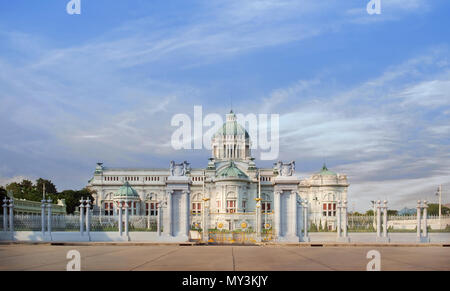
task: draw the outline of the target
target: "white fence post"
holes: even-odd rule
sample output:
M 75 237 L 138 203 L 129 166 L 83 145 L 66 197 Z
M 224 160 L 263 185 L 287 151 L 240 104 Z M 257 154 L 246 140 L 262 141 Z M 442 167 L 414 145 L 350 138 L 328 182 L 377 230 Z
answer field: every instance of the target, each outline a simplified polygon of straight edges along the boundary
M 422 201 L 418 200 L 417 207 L 417 238 L 420 242 L 421 238 L 421 202 Z
M 304 211 L 304 234 L 303 241 L 307 242 L 311 241 L 310 240 L 308 232 L 308 202 L 306 199 L 304 202 L 303 213 Z
M 380 201 L 379 199 L 376 203 L 376 230 L 377 238 L 380 238 L 381 236 L 381 208 Z
M 45 215 L 46 200 L 42 199 L 44 200 L 41 200 L 41 225 L 42 235 L 44 238 L 45 234 L 45 229 L 46 231 L 45 223 L 45 219 L 46 213 Z
M 337 233 L 337 238 L 339 239 L 341 236 L 341 210 L 342 204 L 340 200 L 337 203 L 337 227 L 336 225 Z
M 428 237 L 427 222 L 427 209 L 428 207 L 426 199 L 423 203 L 423 218 L 424 222 L 423 231 L 423 236 L 426 241 L 428 241 Z
M 160 201 L 159 200 L 157 207 L 158 211 L 157 216 L 157 232 L 158 236 L 161 236 L 161 226 L 162 210 L 162 203 L 164 202 Z
M 120 200 L 118 203 L 118 208 L 119 216 L 118 218 L 119 222 L 118 220 L 119 232 L 120 236 L 122 236 L 123 230 L 123 223 L 122 214 L 123 216 L 122 211 L 122 203 Z
M 83 198 L 80 201 L 80 207 L 79 205 L 80 213 L 80 233 L 83 237 L 84 233 L 84 202 L 85 202 Z
M 90 200 L 89 197 L 86 201 L 86 207 L 85 205 L 86 213 L 86 232 L 89 240 L 90 242 Z
M 9 230 L 12 234 L 14 231 L 14 201 L 12 197 L 9 201 Z M 13 237 L 14 239 L 14 236 Z
M 384 213 L 383 220 L 383 225 L 384 223 L 383 232 L 383 237 L 387 238 L 388 223 L 387 222 L 387 202 L 388 201 L 384 200 L 383 215 Z
M 51 239 L 52 225 L 52 201 L 53 200 L 49 199 L 47 201 L 48 204 L 47 205 L 48 211 L 47 220 L 48 224 L 47 229 Z
M 129 207 L 128 203 L 125 203 L 125 235 L 127 236 L 127 240 L 129 236 L 129 213 L 128 209 Z
M 3 231 L 6 232 L 8 231 L 8 215 L 7 217 L 8 211 L 8 207 L 7 202 L 8 202 L 7 198 L 4 198 L 3 203 Z

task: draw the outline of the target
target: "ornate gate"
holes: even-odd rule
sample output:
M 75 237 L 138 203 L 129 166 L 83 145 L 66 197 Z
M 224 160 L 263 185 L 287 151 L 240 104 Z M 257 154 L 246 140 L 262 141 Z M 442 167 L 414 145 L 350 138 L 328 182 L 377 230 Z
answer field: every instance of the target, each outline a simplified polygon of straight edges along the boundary
M 261 234 L 257 233 L 256 217 L 255 213 L 227 213 L 225 214 L 215 213 L 208 215 L 208 229 L 200 231 L 208 231 L 207 239 L 209 244 L 231 244 L 248 245 L 255 244 L 259 242 L 269 242 L 275 240 L 275 236 L 273 230 L 272 224 L 273 218 L 273 213 L 266 213 L 261 216 Z M 199 217 L 196 217 L 194 225 L 196 226 L 201 225 Z

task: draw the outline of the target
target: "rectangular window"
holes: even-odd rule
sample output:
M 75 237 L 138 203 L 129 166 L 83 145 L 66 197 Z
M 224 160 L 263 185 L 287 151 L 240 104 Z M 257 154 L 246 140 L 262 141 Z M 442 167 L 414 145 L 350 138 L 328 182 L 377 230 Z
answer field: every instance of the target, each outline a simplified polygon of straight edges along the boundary
M 196 202 L 192 203 L 192 214 L 195 215 L 200 215 L 201 213 L 201 203 L 199 202 Z
M 158 205 L 158 203 L 154 202 L 147 202 L 146 205 L 146 215 L 149 216 L 147 215 L 153 216 L 157 216 L 158 214 L 158 209 L 157 211 Z
M 235 213 L 236 211 L 236 200 L 227 200 L 227 213 Z
M 104 205 L 104 215 L 107 216 L 112 216 L 114 215 L 113 210 L 113 203 L 111 202 L 105 202 Z

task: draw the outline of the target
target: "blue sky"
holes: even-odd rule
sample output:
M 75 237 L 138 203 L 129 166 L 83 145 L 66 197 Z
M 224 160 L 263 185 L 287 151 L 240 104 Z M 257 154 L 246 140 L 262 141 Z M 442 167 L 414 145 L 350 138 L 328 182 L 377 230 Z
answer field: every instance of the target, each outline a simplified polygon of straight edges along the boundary
M 348 174 L 350 182 L 349 197 L 357 209 L 368 209 L 370 199 L 388 199 L 394 208 L 413 206 L 416 199 L 436 200 L 434 193 L 438 184 L 444 184 L 444 190 L 450 188 L 450 37 L 449 2 L 442 0 L 382 0 L 382 15 L 367 15 L 366 0 L 327 1 L 301 0 L 128 1 L 82 0 L 82 15 L 67 15 L 65 8 L 68 0 L 32 1 L 26 0 L 0 1 L 0 185 L 23 178 L 45 177 L 53 180 L 59 190 L 84 187 L 91 176 L 96 162 L 101 161 L 108 166 L 141 167 L 167 167 L 170 160 L 189 160 L 194 167 L 204 167 L 209 156 L 209 151 L 174 151 L 170 146 L 172 115 L 179 113 L 193 114 L 193 105 L 202 105 L 205 113 L 227 113 L 232 99 L 235 111 L 242 113 L 279 113 L 281 122 L 280 160 L 296 160 L 298 173 L 304 178 L 319 170 L 325 160 L 332 170 Z M 270 166 L 273 161 L 263 161 L 257 165 Z

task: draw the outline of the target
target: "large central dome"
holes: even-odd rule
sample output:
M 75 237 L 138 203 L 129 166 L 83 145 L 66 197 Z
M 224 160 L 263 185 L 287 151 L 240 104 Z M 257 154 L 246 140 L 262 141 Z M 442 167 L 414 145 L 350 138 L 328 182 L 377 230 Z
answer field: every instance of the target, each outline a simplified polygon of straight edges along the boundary
M 245 160 L 251 158 L 250 141 L 250 137 L 248 133 L 242 125 L 237 122 L 237 118 L 234 112 L 230 110 L 230 113 L 226 115 L 226 121 L 223 125 L 214 135 L 212 139 L 212 155 L 214 159 L 223 160 Z
M 249 134 L 248 133 L 243 126 L 238 123 L 237 120 L 236 116 L 233 111 L 230 111 L 230 113 L 226 115 L 226 121 L 220 129 L 215 133 L 214 137 L 225 136 L 244 136 L 245 138 L 249 138 Z

